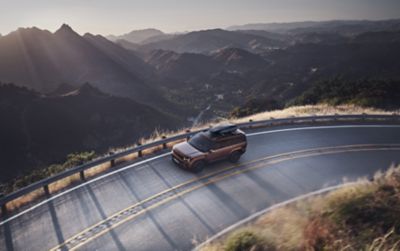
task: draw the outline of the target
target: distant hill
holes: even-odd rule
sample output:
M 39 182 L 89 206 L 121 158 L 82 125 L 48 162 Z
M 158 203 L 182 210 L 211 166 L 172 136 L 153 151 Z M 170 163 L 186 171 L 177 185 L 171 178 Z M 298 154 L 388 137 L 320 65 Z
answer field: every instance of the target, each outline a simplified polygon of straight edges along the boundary
M 158 50 L 154 50 L 146 57 L 145 61 L 156 68 L 157 74 L 163 77 L 168 77 L 172 79 L 182 79 L 184 80 L 194 78 L 204 77 L 208 77 L 212 73 L 217 71 L 221 66 L 210 57 L 205 55 L 200 54 L 188 53 L 177 53 L 172 51 Z
M 136 51 L 140 46 L 139 44 L 130 42 L 126 40 L 122 39 L 118 39 L 114 41 L 114 42 L 124 48 L 129 50 Z
M 121 98 L 105 94 L 93 86 L 86 84 L 75 90 L 56 96 L 44 96 L 34 91 L 8 84 L 0 84 L 0 116 L 3 120 L 0 124 L 0 135 L 1 181 L 6 180 L 34 167 L 43 167 L 56 162 L 62 162 L 67 154 L 74 152 L 89 151 L 93 150 L 100 153 L 114 146 L 121 146 L 133 144 L 141 137 L 150 135 L 156 128 L 171 129 L 182 126 L 182 121 L 126 98 Z
M 215 51 L 208 55 L 192 53 L 179 53 L 171 51 L 161 50 L 155 50 L 148 54 L 144 58 L 145 61 L 156 69 L 156 73 L 163 78 L 183 80 L 201 80 L 206 81 L 222 71 L 234 72 L 238 74 L 245 72 L 261 70 L 265 69 L 269 64 L 262 56 L 237 48 L 226 48 Z
M 400 28 L 399 31 L 388 31 L 372 32 L 368 32 L 360 34 L 356 36 L 351 40 L 352 42 L 363 43 L 400 43 Z
M 228 47 L 244 49 L 253 52 L 258 52 L 267 50 L 274 47 L 281 46 L 282 42 L 280 41 L 256 35 L 238 32 L 228 31 L 220 29 L 209 30 L 197 31 L 175 36 L 169 39 L 145 44 L 138 49 L 148 51 L 158 49 L 174 51 L 180 53 L 205 53 L 205 54 Z
M 162 31 L 155 29 L 153 29 L 149 28 L 151 29 L 135 30 L 130 32 L 122 35 L 117 36 L 115 35 L 111 35 L 107 36 L 107 39 L 112 40 L 110 41 L 124 40 L 128 41 L 132 43 L 141 43 L 146 40 L 153 37 L 159 37 L 165 35 Z
M 248 51 L 236 48 L 225 48 L 215 52 L 211 55 L 214 61 L 218 62 L 222 64 L 226 70 L 237 71 L 244 72 L 242 71 L 247 71 L 260 70 L 264 69 L 268 66 L 268 62 L 264 60 L 262 56 L 252 53 L 248 52 Z
M 400 29 L 400 19 L 394 19 L 392 20 L 380 20 L 376 21 L 362 20 L 346 20 L 318 21 L 295 22 L 281 23 L 262 23 L 233 26 L 226 28 L 229 30 L 263 30 L 272 32 L 287 33 L 295 33 L 318 32 L 322 32 L 346 34 L 358 34 L 366 32 L 379 31 L 387 31 L 389 30 L 394 31 Z

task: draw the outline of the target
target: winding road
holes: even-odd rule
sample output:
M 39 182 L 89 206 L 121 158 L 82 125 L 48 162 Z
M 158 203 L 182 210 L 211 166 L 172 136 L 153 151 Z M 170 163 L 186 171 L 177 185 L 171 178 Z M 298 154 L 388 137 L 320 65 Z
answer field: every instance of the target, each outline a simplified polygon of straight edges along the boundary
M 274 127 L 247 131 L 248 137 L 248 150 L 239 163 L 234 165 L 224 161 L 213 164 L 199 174 L 190 173 L 179 169 L 172 163 L 168 152 L 134 163 L 125 166 L 55 195 L 0 222 L 0 250 L 189 250 L 199 243 L 237 222 L 259 211 L 281 202 L 318 190 L 362 177 L 371 176 L 377 171 L 387 169 L 391 164 L 400 162 L 400 125 L 370 124 L 335 124 L 316 126 L 296 126 Z

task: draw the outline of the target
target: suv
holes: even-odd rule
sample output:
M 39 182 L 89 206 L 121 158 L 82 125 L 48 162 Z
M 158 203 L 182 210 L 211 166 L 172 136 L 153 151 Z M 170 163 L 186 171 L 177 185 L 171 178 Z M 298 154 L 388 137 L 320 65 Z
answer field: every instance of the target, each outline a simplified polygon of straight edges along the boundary
M 195 172 L 199 172 L 203 170 L 204 166 L 208 163 L 223 159 L 227 159 L 233 163 L 237 163 L 241 156 L 241 155 L 245 153 L 247 145 L 246 136 L 244 132 L 238 129 L 236 125 L 228 124 L 220 125 L 196 134 L 187 141 L 175 145 L 172 150 L 172 161 L 185 169 L 190 170 Z

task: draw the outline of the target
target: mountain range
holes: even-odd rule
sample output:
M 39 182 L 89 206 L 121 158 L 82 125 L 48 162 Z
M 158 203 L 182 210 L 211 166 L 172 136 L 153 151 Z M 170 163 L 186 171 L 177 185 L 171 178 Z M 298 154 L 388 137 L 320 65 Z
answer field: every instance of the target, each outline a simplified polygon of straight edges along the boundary
M 0 37 L 0 82 L 9 84 L 0 86 L 0 115 L 4 120 L 0 146 L 8 162 L 22 172 L 29 166 L 39 166 L 58 161 L 71 151 L 95 150 L 101 152 L 106 151 L 109 147 L 132 143 L 139 137 L 146 136 L 157 128 L 176 129 L 213 118 L 229 116 L 235 108 L 238 115 L 246 111 L 259 111 L 258 106 L 268 109 L 283 107 L 313 87 L 313 83 L 339 76 L 351 82 L 367 79 L 400 79 L 400 20 L 381 21 L 342 21 L 236 26 L 231 30 L 215 29 L 189 32 L 178 34 L 167 34 L 155 29 L 136 31 L 120 36 L 105 37 L 88 33 L 81 35 L 65 24 L 53 33 L 39 28 L 22 28 Z M 21 159 L 17 152 L 25 153 Z M 239 109 L 247 106 L 252 109 Z
M 231 26 L 226 29 L 230 30 L 260 30 L 278 33 L 287 33 L 326 32 L 332 33 L 332 32 L 344 34 L 351 35 L 359 34 L 365 32 L 390 31 L 395 31 L 400 29 L 400 19 L 392 19 L 388 20 L 377 20 L 373 21 L 367 20 L 342 20 L 320 21 L 306 21 L 300 22 L 278 23 L 260 23 L 250 24 Z
M 135 30 L 125 34 L 117 36 L 113 35 L 106 36 L 108 37 L 106 38 L 112 41 L 123 40 L 129 41 L 129 42 L 138 44 L 143 42 L 150 38 L 155 37 L 166 35 L 166 34 L 159 30 L 155 29 L 144 29 L 142 30 Z

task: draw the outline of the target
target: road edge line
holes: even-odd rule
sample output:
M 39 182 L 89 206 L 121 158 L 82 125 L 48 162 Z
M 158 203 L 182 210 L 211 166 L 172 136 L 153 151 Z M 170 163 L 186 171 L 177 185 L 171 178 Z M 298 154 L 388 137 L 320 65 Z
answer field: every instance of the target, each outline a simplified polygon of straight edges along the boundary
M 292 203 L 305 199 L 325 193 L 336 190 L 341 188 L 358 184 L 358 180 L 354 182 L 350 182 L 328 187 L 315 191 L 287 200 L 266 208 L 251 215 L 246 218 L 239 221 L 233 224 L 222 230 L 205 241 L 201 243 L 192 249 L 192 251 L 198 251 L 206 245 L 211 243 L 239 227 L 254 220 L 262 215 L 267 213 L 271 211 L 285 206 Z

